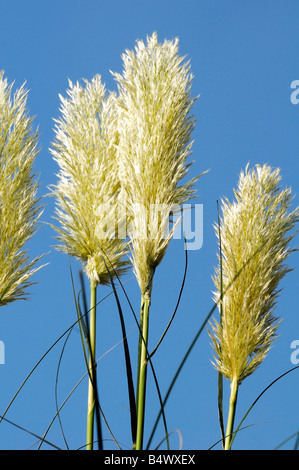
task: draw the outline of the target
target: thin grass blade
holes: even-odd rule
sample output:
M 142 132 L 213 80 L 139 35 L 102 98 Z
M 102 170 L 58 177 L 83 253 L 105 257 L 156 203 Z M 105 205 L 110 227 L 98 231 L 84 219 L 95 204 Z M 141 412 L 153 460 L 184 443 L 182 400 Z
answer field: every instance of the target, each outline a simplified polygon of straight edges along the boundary
M 282 374 L 270 383 L 258 396 L 254 401 L 243 417 L 235 431 L 232 438 L 231 444 L 232 444 L 241 426 L 252 409 L 255 405 L 268 389 L 274 385 L 277 382 L 288 374 L 295 370 L 299 368 L 299 366 L 295 366 L 295 367 L 290 369 L 284 373 Z
M 149 362 L 153 375 L 156 387 L 160 405 L 160 417 L 162 414 L 165 430 L 165 434 L 167 437 L 168 433 L 167 430 L 165 414 L 164 414 L 162 398 L 159 387 L 158 383 L 153 364 L 151 360 L 151 358 L 149 358 Z M 113 271 L 116 277 L 125 296 L 129 306 L 132 313 L 140 334 L 142 335 L 142 332 L 131 302 L 123 285 L 117 273 L 118 272 Z M 149 354 L 147 350 L 147 357 L 149 357 Z
M 135 394 L 132 371 L 130 355 L 128 344 L 124 318 L 121 306 L 119 299 L 112 276 L 108 267 L 104 259 L 104 262 L 109 275 L 111 284 L 117 305 L 121 327 L 122 332 L 124 352 L 126 368 L 127 379 L 129 402 L 130 406 L 131 426 L 132 442 L 135 442 L 136 437 L 137 425 L 137 418 L 136 405 Z
M 47 444 L 57 450 L 62 450 L 61 448 L 47 440 L 44 439 L 35 433 L 19 425 L 4 417 L 4 415 L 0 416 L 1 421 L 3 420 L 17 428 L 31 435 L 39 440 L 42 440 Z
M 165 336 L 172 323 L 175 316 L 177 312 L 181 299 L 186 279 L 187 274 L 188 262 L 188 252 L 186 243 L 186 239 L 184 236 L 185 246 L 185 265 L 183 278 L 176 306 L 170 320 L 163 333 L 161 337 L 153 351 L 149 356 L 151 358 L 153 357 Z
M 162 403 L 162 406 L 159 412 L 157 417 L 151 434 L 146 448 L 148 449 L 156 429 L 162 413 L 162 408 L 164 408 L 174 385 L 180 373 L 192 350 L 198 339 L 208 323 L 211 316 L 218 306 L 219 302 L 215 302 L 214 305 L 209 312 L 195 336 L 185 354 L 172 380 Z M 264 245 L 263 243 L 256 251 L 244 264 L 236 274 L 230 285 L 227 287 L 227 291 L 233 283 L 238 277 L 247 264 L 249 263 Z M 224 291 L 223 296 L 226 295 Z

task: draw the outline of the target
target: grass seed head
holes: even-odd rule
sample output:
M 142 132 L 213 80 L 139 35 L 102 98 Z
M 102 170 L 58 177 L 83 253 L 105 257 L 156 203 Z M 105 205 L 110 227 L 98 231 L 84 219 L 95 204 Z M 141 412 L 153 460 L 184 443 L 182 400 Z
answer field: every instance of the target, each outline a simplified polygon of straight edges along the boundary
M 285 262 L 291 251 L 289 244 L 295 234 L 291 234 L 299 217 L 299 207 L 290 213 L 292 197 L 290 188 L 281 189 L 280 184 L 281 178 L 279 169 L 274 169 L 265 164 L 241 172 L 237 189 L 234 191 L 235 201 L 231 203 L 227 200 L 222 200 L 222 217 L 220 221 L 221 252 L 222 269 L 217 268 L 214 280 L 216 288 L 215 299 L 222 308 L 222 318 L 212 326 L 211 335 L 215 352 L 215 365 L 223 375 L 231 380 L 236 379 L 239 383 L 252 373 L 264 360 L 276 336 L 278 321 L 274 315 L 275 305 L 279 292 L 278 287 L 281 280 L 289 270 Z M 216 233 L 219 238 L 219 229 L 217 225 Z M 222 304 L 219 302 L 223 291 Z
M 135 50 L 125 52 L 122 57 L 124 66 L 122 74 L 114 74 L 118 85 L 119 96 L 118 100 L 119 138 L 117 153 L 120 182 L 130 221 L 131 252 L 133 266 L 142 294 L 150 296 L 154 271 L 163 258 L 172 234 L 165 235 L 165 228 L 169 222 L 169 212 L 173 206 L 179 206 L 194 196 L 193 186 L 197 178 L 182 183 L 183 178 L 187 176 L 190 164 L 186 162 L 191 153 L 192 142 L 191 137 L 195 122 L 190 112 L 195 100 L 190 95 L 192 80 L 190 65 L 178 53 L 178 39 L 159 43 L 156 32 L 145 43 L 141 40 L 137 41 Z
M 25 245 L 35 233 L 37 228 L 37 222 L 40 217 L 41 213 L 37 196 L 38 185 L 36 177 L 33 172 L 33 164 L 38 152 L 38 133 L 32 129 L 33 119 L 28 116 L 27 105 L 27 92 L 24 84 L 13 93 L 12 87 L 4 76 L 4 72 L 0 72 L 0 305 L 4 305 L 15 300 L 27 298 L 26 290 L 32 284 L 30 277 L 39 269 L 36 265 L 41 256 L 30 261 Z
M 118 218 L 117 204 L 120 187 L 116 163 L 117 127 L 115 109 L 115 97 L 113 93 L 108 95 L 99 75 L 97 75 L 90 81 L 84 80 L 84 86 L 79 83 L 74 84 L 70 81 L 67 98 L 61 97 L 61 117 L 56 121 L 55 134 L 56 138 L 51 150 L 60 170 L 58 176 L 58 184 L 51 189 L 56 198 L 56 216 L 59 226 L 55 228 L 61 243 L 57 248 L 75 257 L 81 261 L 89 279 L 101 284 L 108 284 L 110 279 L 107 267 L 112 274 L 122 274 L 126 268 L 128 262 L 123 259 L 126 252 L 125 244 L 117 235 Z M 115 212 L 115 219 L 109 221 L 111 211 Z

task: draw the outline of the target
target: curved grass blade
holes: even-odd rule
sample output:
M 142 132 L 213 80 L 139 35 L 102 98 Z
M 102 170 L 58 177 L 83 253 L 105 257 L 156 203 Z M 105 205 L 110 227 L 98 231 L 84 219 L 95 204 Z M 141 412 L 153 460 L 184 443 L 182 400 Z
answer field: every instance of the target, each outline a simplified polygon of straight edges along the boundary
M 213 307 L 209 312 L 201 326 L 196 334 L 182 360 L 170 384 L 157 417 L 151 434 L 146 448 L 148 449 L 156 429 L 161 416 L 162 410 L 165 406 L 174 385 L 183 367 L 191 352 L 199 337 L 203 331 L 207 324 L 210 318 L 217 307 L 219 302 L 215 302 Z M 237 278 L 245 267 L 254 257 L 262 248 L 265 244 L 265 243 L 260 246 L 252 256 L 247 260 L 236 274 L 229 286 L 227 287 L 226 292 L 230 288 L 233 283 Z M 223 295 L 224 297 L 225 293 L 224 291 Z
M 181 362 L 171 382 L 163 401 L 162 400 L 162 405 L 157 417 L 149 439 L 147 444 L 146 449 L 148 449 L 150 445 L 155 432 L 162 413 L 162 409 L 164 410 L 166 404 L 173 387 L 184 365 L 190 354 L 200 335 L 204 329 L 217 306 L 216 303 L 205 319 L 201 326 L 190 345 Z
M 179 438 L 179 449 L 177 450 L 182 450 L 183 442 L 182 436 L 180 431 L 178 430 L 174 430 L 170 432 L 169 431 L 168 438 L 173 434 L 177 433 Z M 166 437 L 164 437 L 157 445 L 155 449 L 153 450 L 157 451 L 166 439 Z
M 158 395 L 160 406 L 162 408 L 160 408 L 162 416 L 165 434 L 165 436 L 164 440 L 166 439 L 167 444 L 167 448 L 168 450 L 170 449 L 169 444 L 169 435 L 167 427 L 166 417 L 165 415 L 162 397 L 161 393 L 154 367 L 153 366 L 151 358 L 149 358 L 149 361 L 152 372 L 156 387 Z
M 41 441 L 37 450 L 40 450 L 41 446 L 45 441 L 46 443 L 45 438 L 51 427 L 56 417 L 58 418 L 61 431 L 67 450 L 69 450 L 69 447 L 67 443 L 63 429 L 62 423 L 60 417 L 60 411 L 67 400 L 59 407 L 58 404 L 58 379 L 59 371 L 63 353 L 73 328 L 68 332 L 67 338 L 65 340 L 60 356 L 59 360 L 56 374 L 55 389 L 55 395 L 56 413 L 54 418 L 51 422 L 46 431 L 41 439 Z M 79 385 L 80 381 L 77 385 Z
M 52 344 L 41 357 L 34 366 L 25 378 L 15 393 L 4 411 L 2 415 L 0 415 L 0 424 L 3 419 L 5 419 L 5 416 L 15 400 L 31 376 L 42 362 L 45 358 L 51 351 L 69 332 L 71 330 L 76 326 L 79 321 L 78 319 L 72 323 L 70 327 L 65 330 Z M 103 299 L 102 299 L 97 303 L 101 303 L 103 301 L 113 293 L 111 291 L 110 293 L 106 295 Z
M 80 328 L 81 337 L 84 353 L 85 361 L 87 369 L 86 373 L 73 389 L 60 407 L 57 411 L 55 415 L 44 434 L 45 438 L 57 416 L 59 419 L 59 413 L 61 409 L 81 382 L 89 373 L 88 366 L 88 362 L 84 340 L 85 337 L 88 342 L 88 319 L 86 324 L 84 320 L 88 314 L 88 310 L 86 298 L 86 292 L 84 287 L 84 283 L 83 274 L 81 270 L 79 272 L 82 289 L 79 294 L 83 294 L 83 302 L 85 314 L 83 315 L 81 311 L 79 299 L 77 302 L 75 291 L 73 278 L 71 266 L 70 265 L 70 270 L 73 290 L 75 301 L 78 319 L 64 334 L 70 333 L 68 335 L 68 338 L 74 326 L 78 323 Z M 99 410 L 102 415 L 107 428 L 113 440 L 119 449 L 121 449 L 115 438 L 112 432 L 104 415 L 103 411 L 99 405 Z M 112 294 L 112 291 L 97 303 L 97 305 L 102 302 Z M 42 439 L 39 448 L 40 448 L 45 439 Z M 58 342 L 65 335 L 63 335 L 56 341 Z M 45 355 L 50 352 L 50 348 Z M 66 343 L 68 339 L 64 342 Z M 95 442 L 99 442 L 99 440 Z
M 89 309 L 87 309 L 87 306 L 84 281 L 82 271 L 79 271 L 80 278 L 83 295 L 84 306 L 86 310 L 83 317 L 81 313 L 81 309 L 78 313 L 79 317 L 85 319 L 85 339 L 87 343 L 89 354 L 90 359 L 91 357 L 91 363 L 92 365 L 90 370 L 89 361 L 85 354 L 85 360 L 87 360 L 87 368 L 89 379 L 93 389 L 94 398 L 95 404 L 95 408 L 96 426 L 98 438 L 96 441 L 98 444 L 98 449 L 103 451 L 103 444 L 101 422 L 100 415 L 101 417 L 101 409 L 99 401 L 99 396 L 97 382 L 97 375 L 95 358 L 93 355 L 91 345 L 90 332 L 89 321 L 88 317 Z M 96 302 L 95 307 L 98 306 Z
M 120 321 L 122 333 L 124 352 L 126 368 L 128 390 L 130 409 L 131 422 L 131 426 L 132 442 L 135 442 L 136 438 L 137 426 L 137 418 L 136 405 L 135 394 L 132 371 L 130 355 L 128 344 L 126 331 L 125 324 L 120 301 L 116 291 L 114 283 L 113 278 L 107 265 L 103 257 L 103 260 L 110 278 L 110 280 L 115 298 L 117 305 Z
M 69 448 L 63 429 L 63 427 L 59 411 L 58 400 L 58 380 L 61 362 L 62 360 L 63 354 L 69 338 L 71 334 L 72 330 L 70 330 L 64 343 L 62 349 L 59 359 L 57 368 L 55 384 L 55 400 L 57 415 L 63 439 L 65 443 L 67 450 L 69 450 Z
M 163 440 L 167 440 L 167 447 L 169 451 L 169 442 L 166 419 L 164 413 L 163 402 L 158 383 L 156 375 L 151 362 L 151 359 L 156 352 L 158 348 L 165 336 L 175 316 L 179 306 L 184 287 L 187 273 L 188 263 L 188 252 L 186 242 L 186 238 L 184 235 L 185 251 L 185 265 L 183 278 L 178 298 L 177 303 L 171 318 L 168 324 L 156 346 L 153 351 L 148 357 L 151 365 L 152 371 L 156 386 L 159 397 L 160 404 L 161 408 L 165 431 L 166 435 Z M 149 442 L 146 448 L 150 447 L 149 446 Z
M 163 418 L 163 420 L 165 431 L 166 436 L 168 435 L 166 423 L 166 418 L 164 413 L 162 399 L 157 379 L 154 368 L 150 357 L 149 361 L 155 382 L 156 387 L 160 405 L 161 414 Z M 132 305 L 130 300 L 124 287 L 116 271 L 114 269 L 114 273 L 120 285 L 125 296 L 132 313 L 140 334 L 142 338 L 140 339 L 144 340 L 139 322 L 138 321 Z M 148 350 L 146 350 L 147 356 L 149 356 Z
M 1 421 L 3 420 L 8 423 L 21 430 L 31 435 L 39 440 L 43 439 L 40 436 L 33 432 L 17 424 L 6 418 L 2 415 L 1 417 L 0 415 Z M 45 443 L 57 450 L 62 450 L 61 448 L 54 444 L 49 441 L 45 440 L 44 441 Z
M 156 352 L 158 348 L 165 336 L 177 312 L 181 299 L 181 298 L 185 284 L 187 274 L 188 262 L 188 253 L 185 236 L 184 235 L 185 247 L 185 265 L 183 278 L 178 298 L 176 306 L 170 320 L 163 333 L 161 337 L 153 351 L 149 356 L 151 359 Z
M 296 437 L 294 446 L 293 450 L 298 450 L 299 440 L 299 431 L 296 431 L 296 432 L 292 434 L 287 438 L 285 439 L 272 450 L 277 450 L 283 446 L 285 444 L 295 437 Z
M 88 336 L 89 338 L 87 319 L 89 311 L 87 305 L 85 289 L 82 273 L 83 272 L 79 271 L 79 275 L 82 288 L 83 297 L 84 309 L 85 314 L 83 315 L 80 307 L 80 303 L 77 299 L 74 282 L 70 259 L 69 255 L 69 268 L 72 286 L 73 293 L 76 309 L 81 340 L 86 366 L 87 368 L 89 367 L 88 362 L 88 354 L 87 354 L 85 342 L 88 343 Z
M 86 312 L 82 315 L 80 304 L 76 297 L 74 282 L 70 260 L 69 257 L 69 264 L 72 286 L 79 326 L 82 346 L 84 355 L 85 362 L 89 376 L 90 382 L 93 388 L 95 403 L 96 429 L 97 429 L 98 438 L 96 441 L 99 447 L 99 450 L 103 450 L 102 445 L 102 436 L 100 414 L 100 408 L 98 394 L 97 380 L 97 376 L 95 368 L 95 362 L 93 358 L 91 362 L 92 366 L 90 371 L 89 361 L 86 349 L 86 342 L 89 353 L 89 357 L 91 357 L 91 352 L 90 333 L 88 317 L 89 310 L 87 306 L 86 291 L 84 281 L 83 274 L 81 270 L 79 272 L 79 276 L 82 290 L 84 310 Z
M 222 438 L 217 441 L 210 447 L 206 450 L 211 450 L 218 444 L 223 442 Z M 242 431 L 249 428 L 257 425 L 255 422 L 254 424 L 250 424 L 243 427 L 238 430 L 241 431 Z M 260 422 L 259 424 L 261 424 Z M 226 437 L 225 435 L 224 437 Z
M 282 374 L 270 383 L 258 396 L 254 401 L 247 411 L 234 432 L 233 435 L 231 443 L 232 444 L 237 434 L 240 429 L 240 427 L 252 409 L 258 401 L 270 387 L 271 387 L 277 382 L 285 376 L 291 372 L 299 368 L 299 366 L 295 366 L 295 367 L 290 369 L 284 373 Z
M 44 439 L 52 426 L 55 420 L 58 416 L 60 412 L 63 407 L 67 402 L 71 396 L 84 379 L 88 376 L 88 370 L 81 378 L 69 393 L 56 412 L 56 413 L 52 419 L 41 439 L 41 444 L 40 442 L 39 450 L 45 439 Z M 107 428 L 113 440 L 117 447 L 118 447 L 120 451 L 121 449 L 109 426 L 107 421 L 102 410 L 100 410 Z M 120 343 L 117 343 L 117 344 L 103 354 L 97 361 L 98 362 L 109 352 Z M 86 446 L 86 442 L 82 447 L 82 448 Z
M 5 419 L 6 414 L 14 401 L 19 394 L 21 390 L 33 373 L 49 353 L 59 342 L 78 322 L 78 320 L 77 320 L 61 335 L 59 337 L 46 351 L 31 370 L 21 384 L 9 403 L 4 412 L 3 415 L 0 415 L 0 424 L 3 419 Z

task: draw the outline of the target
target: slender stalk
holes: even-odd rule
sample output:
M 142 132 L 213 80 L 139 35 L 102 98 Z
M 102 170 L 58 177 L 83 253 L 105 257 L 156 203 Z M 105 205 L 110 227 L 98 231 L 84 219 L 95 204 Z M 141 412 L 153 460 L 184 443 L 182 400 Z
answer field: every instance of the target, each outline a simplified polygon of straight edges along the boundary
M 96 338 L 96 282 L 91 280 L 90 283 L 90 320 L 89 337 L 90 341 L 89 360 L 89 375 L 88 396 L 87 419 L 86 447 L 86 450 L 93 450 L 94 430 L 94 421 L 95 399 L 94 391 L 95 375 L 95 360 Z
M 221 225 L 219 211 L 219 205 L 217 200 L 218 227 L 219 248 L 220 270 L 220 302 L 219 306 L 220 316 L 220 326 L 222 329 L 223 319 L 223 276 L 222 255 L 221 232 Z M 219 421 L 222 438 L 222 443 L 223 449 L 225 446 L 225 435 L 223 415 L 223 377 L 222 373 L 218 370 L 218 409 Z
M 149 299 L 143 296 L 142 299 L 140 321 L 140 329 L 141 329 L 139 341 L 138 363 L 137 388 L 137 424 L 136 443 L 134 447 L 137 450 L 141 450 L 143 446 L 144 421 L 145 407 L 146 386 L 147 368 L 147 349 L 148 339 L 149 317 L 149 306 L 150 302 Z
M 143 296 L 141 296 L 140 317 L 139 332 L 138 351 L 137 368 L 137 372 L 136 393 L 136 432 L 135 439 L 133 442 L 132 449 L 136 450 L 137 428 L 137 413 L 138 405 L 139 391 L 140 375 L 141 353 L 142 346 L 143 340 L 143 305 L 144 303 Z
M 224 450 L 230 450 L 231 448 L 233 433 L 235 414 L 237 402 L 238 388 L 238 382 L 236 378 L 234 378 L 231 383 L 231 390 L 229 404 L 229 411 L 228 416 L 226 433 Z
M 143 340 L 143 318 L 144 300 L 142 295 L 141 297 L 140 316 L 139 335 L 138 350 L 138 354 L 137 373 L 137 381 L 136 400 L 136 405 L 138 401 L 139 391 L 139 382 L 140 372 L 141 356 L 141 352 Z

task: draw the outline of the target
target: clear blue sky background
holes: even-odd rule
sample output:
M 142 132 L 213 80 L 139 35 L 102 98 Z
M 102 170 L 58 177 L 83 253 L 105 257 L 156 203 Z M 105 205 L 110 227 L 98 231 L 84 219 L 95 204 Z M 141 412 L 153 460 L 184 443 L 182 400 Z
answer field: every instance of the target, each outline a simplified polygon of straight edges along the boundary
M 159 40 L 180 38 L 180 53 L 190 59 L 194 79 L 192 93 L 200 96 L 193 110 L 197 121 L 194 137 L 192 176 L 210 168 L 209 173 L 198 181 L 198 202 L 204 206 L 204 241 L 201 250 L 190 252 L 186 286 L 175 321 L 153 360 L 163 396 L 188 347 L 212 306 L 212 276 L 216 262 L 217 243 L 213 227 L 217 217 L 216 200 L 224 196 L 231 198 L 240 171 L 247 164 L 266 163 L 282 169 L 283 185 L 292 186 L 295 196 L 294 206 L 299 204 L 299 106 L 291 103 L 291 81 L 299 79 L 299 44 L 298 25 L 299 5 L 296 0 L 207 1 L 195 0 L 110 1 L 92 0 L 0 0 L 0 65 L 9 81 L 19 86 L 26 80 L 29 91 L 28 106 L 39 128 L 41 149 L 36 162 L 36 169 L 40 176 L 40 195 L 47 194 L 49 184 L 55 183 L 57 169 L 48 150 L 53 137 L 53 119 L 59 115 L 59 93 L 65 94 L 69 77 L 73 82 L 100 73 L 109 90 L 117 88 L 109 70 L 120 72 L 122 68 L 121 53 L 134 47 L 135 40 L 158 31 Z M 53 249 L 54 232 L 43 223 L 29 248 L 32 256 L 47 252 L 48 266 L 37 274 L 30 299 L 1 308 L 0 339 L 5 343 L 5 364 L 0 366 L 0 414 L 4 411 L 19 386 L 43 354 L 76 319 L 68 259 Z M 169 430 L 180 430 L 184 449 L 207 449 L 220 438 L 217 413 L 217 374 L 211 363 L 212 353 L 206 330 L 196 344 L 174 388 L 166 408 Z M 299 430 L 298 409 L 298 372 L 294 371 L 266 392 L 243 424 L 252 426 L 242 431 L 235 442 L 235 449 L 272 449 L 287 437 Z M 236 421 L 238 422 L 261 391 L 274 379 L 291 368 L 291 342 L 299 339 L 299 316 L 298 305 L 299 265 L 298 254 L 294 253 L 288 260 L 293 270 L 284 280 L 276 312 L 283 320 L 279 328 L 279 337 L 261 368 L 243 383 L 240 389 Z M 43 434 L 55 413 L 55 384 L 57 367 L 63 344 L 63 339 L 48 354 L 32 375 L 7 413 L 7 418 L 39 435 Z M 123 448 L 130 448 L 130 427 L 122 345 L 118 345 L 101 359 L 98 367 L 102 406 L 112 430 Z M 182 241 L 174 241 L 156 274 L 150 322 L 150 345 L 155 346 L 174 309 L 184 270 L 184 247 Z M 84 445 L 87 383 L 86 378 L 76 390 L 60 414 L 69 448 L 75 449 Z M 58 402 L 62 402 L 85 372 L 78 328 L 75 328 L 67 342 L 61 365 L 58 386 Z M 98 357 L 120 342 L 121 334 L 115 302 L 112 297 L 101 304 L 98 313 Z M 0 449 L 27 449 L 34 445 L 37 439 L 3 421 L 0 426 Z M 149 373 L 145 442 L 155 420 L 159 407 L 156 393 Z M 138 334 L 130 309 L 122 296 L 134 370 Z M 137 313 L 139 309 L 139 290 L 131 273 L 124 279 L 128 294 Z M 57 422 L 46 437 L 57 446 L 66 448 Z M 46 199 L 43 222 L 50 222 L 53 214 L 53 201 Z M 116 448 L 105 429 L 105 449 Z M 163 427 L 158 427 L 153 446 L 163 438 Z M 171 448 L 179 448 L 178 433 L 171 437 Z M 78 289 L 78 264 L 73 261 L 72 266 Z M 109 293 L 106 288 L 99 290 L 99 298 Z M 283 448 L 293 448 L 293 439 Z M 229 383 L 225 383 L 226 404 Z

